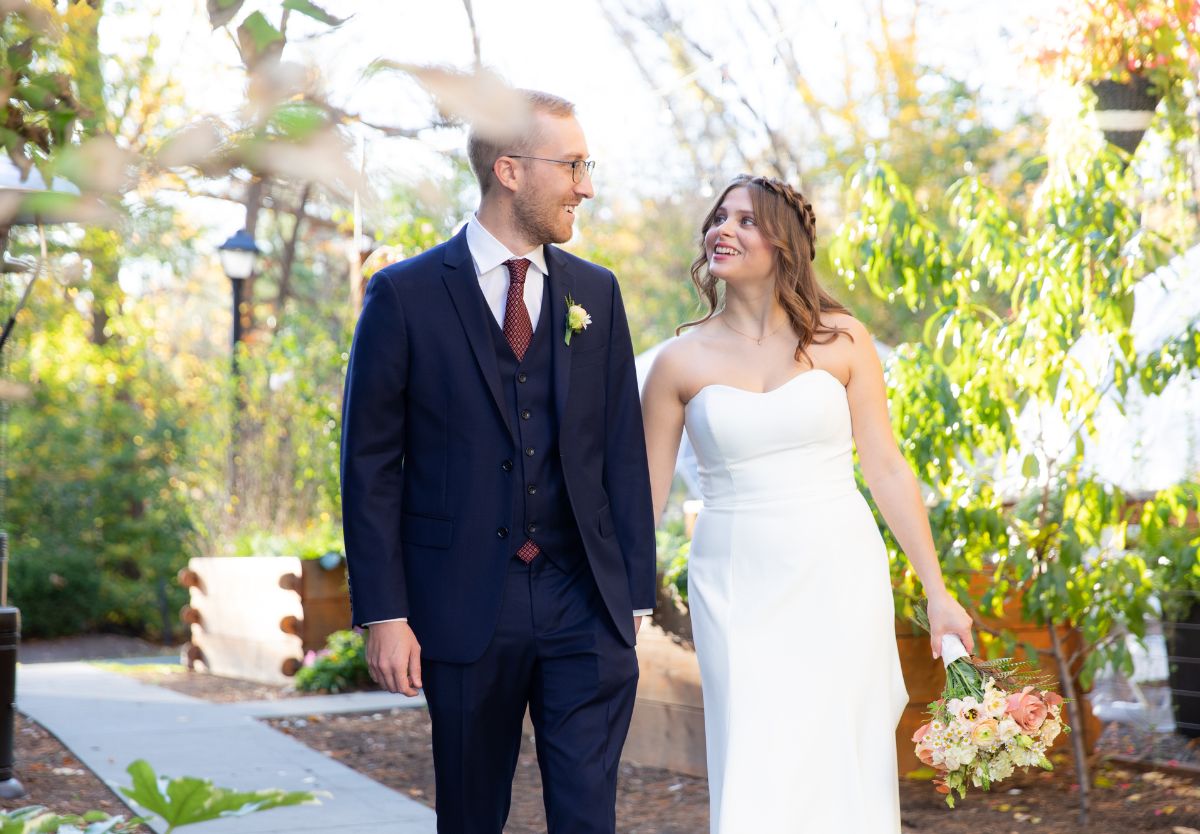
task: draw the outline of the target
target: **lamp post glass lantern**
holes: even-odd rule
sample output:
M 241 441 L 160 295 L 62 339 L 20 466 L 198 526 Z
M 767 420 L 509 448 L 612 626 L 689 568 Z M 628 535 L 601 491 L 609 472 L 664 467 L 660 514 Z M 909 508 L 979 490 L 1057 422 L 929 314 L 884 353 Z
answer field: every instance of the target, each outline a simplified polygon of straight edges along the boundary
M 218 249 L 221 265 L 226 275 L 231 281 L 233 293 L 233 324 L 232 345 L 234 352 L 234 370 L 236 374 L 236 350 L 242 334 L 242 283 L 253 274 L 257 256 L 260 250 L 247 230 L 243 229 L 230 236 Z

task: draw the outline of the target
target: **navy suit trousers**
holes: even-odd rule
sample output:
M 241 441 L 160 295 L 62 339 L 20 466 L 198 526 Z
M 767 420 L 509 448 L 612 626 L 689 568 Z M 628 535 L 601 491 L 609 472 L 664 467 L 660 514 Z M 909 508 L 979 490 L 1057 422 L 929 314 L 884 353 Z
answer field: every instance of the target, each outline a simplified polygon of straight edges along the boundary
M 506 573 L 501 612 L 493 639 L 480 660 L 468 664 L 422 661 L 423 681 L 432 721 L 436 787 L 437 831 L 441 834 L 501 834 L 507 817 L 527 706 L 534 726 L 549 834 L 614 834 L 616 789 L 620 754 L 630 724 L 638 675 L 636 652 L 621 639 L 605 609 L 585 559 L 565 561 L 567 570 L 540 555 L 529 566 L 513 557 Z

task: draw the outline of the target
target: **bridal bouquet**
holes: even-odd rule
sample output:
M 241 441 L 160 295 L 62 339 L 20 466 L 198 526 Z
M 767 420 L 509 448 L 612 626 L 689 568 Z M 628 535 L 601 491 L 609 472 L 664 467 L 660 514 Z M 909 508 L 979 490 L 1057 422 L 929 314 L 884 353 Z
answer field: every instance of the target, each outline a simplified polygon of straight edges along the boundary
M 954 807 L 954 790 L 964 799 L 969 784 L 988 791 L 994 783 L 1009 777 L 1017 767 L 1038 766 L 1050 771 L 1053 767 L 1045 753 L 1060 733 L 1071 732 L 1061 714 L 1064 698 L 1044 686 L 1046 679 L 1029 675 L 1025 663 L 1006 658 L 986 662 L 971 657 L 957 636 L 944 636 L 941 650 L 947 676 L 942 698 L 930 705 L 930 721 L 918 728 L 912 738 L 916 754 L 923 763 L 939 771 L 934 783 L 950 807 Z

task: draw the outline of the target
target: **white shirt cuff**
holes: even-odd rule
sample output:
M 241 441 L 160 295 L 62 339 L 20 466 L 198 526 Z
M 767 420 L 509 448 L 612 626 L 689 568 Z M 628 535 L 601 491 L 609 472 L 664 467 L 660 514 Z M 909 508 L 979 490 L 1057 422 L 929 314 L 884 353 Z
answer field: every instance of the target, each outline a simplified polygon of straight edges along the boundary
M 375 624 L 387 622 L 406 622 L 408 621 L 406 617 L 400 618 L 394 618 L 363 623 L 363 626 L 368 627 Z
M 651 615 L 654 609 L 638 609 L 633 611 L 633 616 L 646 616 Z

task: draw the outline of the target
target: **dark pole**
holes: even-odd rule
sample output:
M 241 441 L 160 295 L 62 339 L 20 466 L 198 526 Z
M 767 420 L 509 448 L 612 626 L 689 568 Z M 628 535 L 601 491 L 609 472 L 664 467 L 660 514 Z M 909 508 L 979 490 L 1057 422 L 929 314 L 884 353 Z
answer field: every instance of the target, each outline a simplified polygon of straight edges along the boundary
M 16 665 L 20 631 L 20 613 L 18 609 L 7 604 L 7 574 L 8 542 L 6 533 L 0 530 L 0 798 L 10 799 L 24 796 L 26 791 L 14 775 L 14 737 Z
M 0 530 L 0 798 L 13 799 L 25 796 L 26 791 L 14 774 L 15 700 L 16 669 L 20 631 L 20 613 L 18 609 L 8 605 L 8 539 L 5 531 Z M 16 308 L 12 311 L 0 337 L 0 369 L 7 370 L 7 364 L 4 360 L 3 348 L 15 326 L 17 313 L 24 305 L 38 273 L 35 272 Z M 11 226 L 0 226 L 0 260 L 5 256 Z M 7 436 L 0 438 L 0 466 L 6 466 Z M 0 407 L 4 409 L 4 419 L 0 420 L 0 430 L 7 434 L 7 402 Z M 0 480 L 0 502 L 5 496 L 4 482 Z
M 239 450 L 241 401 L 240 388 L 240 372 L 238 358 L 238 348 L 243 336 L 243 289 L 244 279 L 231 278 L 232 290 L 233 318 L 231 348 L 231 376 L 233 388 L 229 458 L 229 487 L 231 502 L 237 496 L 238 484 L 238 470 L 237 461 Z

